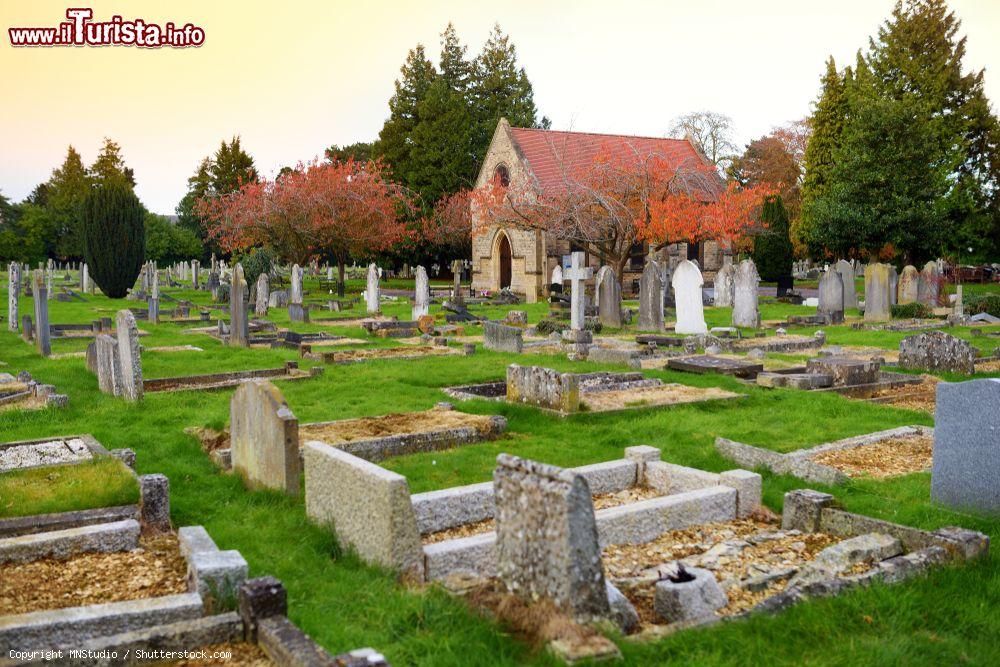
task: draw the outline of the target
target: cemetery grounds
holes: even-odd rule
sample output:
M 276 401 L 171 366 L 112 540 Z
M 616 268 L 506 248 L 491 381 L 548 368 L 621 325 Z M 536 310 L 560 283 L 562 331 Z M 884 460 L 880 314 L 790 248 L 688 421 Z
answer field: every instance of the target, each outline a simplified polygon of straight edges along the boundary
M 80 356 L 44 359 L 4 325 L 0 340 L 0 372 L 26 371 L 71 397 L 67 408 L 0 411 L 2 441 L 89 432 L 108 448 L 134 448 L 138 472 L 168 475 L 173 525 L 204 525 L 222 549 L 239 549 L 250 565 L 250 576 L 276 575 L 289 590 L 289 618 L 333 654 L 360 646 L 375 646 L 392 664 L 475 665 L 562 664 L 539 648 L 530 646 L 435 586 L 416 588 L 399 583 L 393 572 L 372 567 L 339 548 L 331 531 L 308 522 L 302 500 L 276 492 L 248 492 L 238 477 L 220 473 L 186 427 L 226 428 L 233 389 L 152 393 L 133 405 L 101 392 Z M 745 399 L 559 418 L 531 407 L 484 401 L 456 403 L 457 410 L 506 417 L 508 433 L 496 440 L 453 449 L 387 459 L 379 464 L 406 476 L 414 493 L 489 480 L 500 452 L 567 467 L 618 459 L 626 445 L 651 445 L 663 450 L 663 460 L 716 472 L 733 468 L 712 446 L 717 435 L 783 452 L 903 425 L 933 425 L 932 414 L 853 400 L 832 393 L 761 389 L 724 376 L 645 369 L 647 377 L 747 394 Z M 641 644 L 617 637 L 626 664 L 824 664 L 1000 664 L 1000 564 L 992 556 L 960 566 L 935 568 L 925 577 L 890 586 L 879 585 L 801 604 L 782 612 L 680 633 Z M 509 362 L 583 372 L 622 368 L 569 360 L 563 355 L 513 355 L 486 351 L 479 345 L 475 354 L 325 366 L 324 374 L 304 381 L 276 383 L 301 423 L 425 410 L 446 399 L 440 388 L 501 379 Z M 930 472 L 878 479 L 854 477 L 844 486 L 828 487 L 764 471 L 763 504 L 780 513 L 784 492 L 805 487 L 833 494 L 846 510 L 924 529 L 956 524 L 1000 538 L 1000 520 L 965 516 L 930 504 Z M 146 379 L 274 367 L 295 359 L 304 369 L 312 365 L 291 349 L 231 348 L 179 324 L 139 322 L 144 347 L 196 345 L 204 351 L 145 352 L 141 361 Z M 37 474 L 28 487 L 0 476 L 0 517 L 125 504 L 136 501 L 136 490 L 105 467 L 85 464 Z M 49 301 L 52 323 L 87 323 L 141 303 L 87 295 L 87 303 Z M 829 345 L 861 345 L 893 350 L 910 332 L 868 331 L 842 326 L 789 328 L 788 334 L 810 334 L 822 327 Z M 267 320 L 299 332 L 322 331 L 364 340 L 364 347 L 395 346 L 395 341 L 370 337 L 361 327 L 289 323 L 286 309 L 272 308 Z M 545 317 L 547 303 L 471 307 L 472 312 L 497 319 L 513 308 L 526 310 L 531 324 Z M 760 313 L 764 321 L 814 313 L 816 309 L 763 301 Z M 971 335 L 968 326 L 943 329 L 990 353 L 1000 338 Z M 53 355 L 84 351 L 89 339 L 52 339 Z M 208 292 L 163 287 L 161 292 L 208 307 Z M 705 308 L 708 326 L 729 326 L 730 308 Z M 404 299 L 382 303 L 384 313 L 409 320 L 410 303 Z M 349 296 L 361 293 L 364 281 L 349 282 Z M 31 313 L 31 298 L 21 297 L 21 313 Z M 306 277 L 306 291 L 319 290 L 314 277 Z M 226 309 L 213 312 L 212 321 L 229 318 Z M 943 372 L 946 382 L 969 379 Z M 363 317 L 363 301 L 350 311 Z M 468 336 L 482 331 L 469 324 Z

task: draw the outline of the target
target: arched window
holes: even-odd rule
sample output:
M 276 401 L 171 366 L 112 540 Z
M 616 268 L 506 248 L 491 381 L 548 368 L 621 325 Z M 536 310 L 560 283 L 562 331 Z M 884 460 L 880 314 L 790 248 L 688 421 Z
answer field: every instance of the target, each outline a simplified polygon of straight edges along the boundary
M 510 182 L 509 172 L 506 166 L 501 164 L 496 167 L 494 174 L 494 180 L 503 187 L 508 187 Z

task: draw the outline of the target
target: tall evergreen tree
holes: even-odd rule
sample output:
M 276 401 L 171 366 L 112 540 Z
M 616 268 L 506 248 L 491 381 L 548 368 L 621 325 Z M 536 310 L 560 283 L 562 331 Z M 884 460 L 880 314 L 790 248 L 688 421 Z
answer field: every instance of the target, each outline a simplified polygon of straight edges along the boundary
M 444 77 L 439 77 L 431 86 L 425 98 L 418 106 L 419 122 L 412 132 L 412 153 L 408 176 L 408 185 L 419 194 L 423 205 L 428 212 L 435 202 L 443 196 L 471 186 L 477 162 L 472 151 L 473 130 L 469 112 L 462 96 L 451 88 Z
M 195 234 L 204 241 L 206 234 L 201 217 L 197 213 L 195 207 L 196 202 L 210 193 L 212 186 L 212 177 L 211 173 L 212 163 L 211 158 L 205 157 L 200 163 L 198 169 L 187 181 L 187 190 L 184 196 L 178 204 L 175 210 L 178 217 L 178 226 L 187 229 Z
M 760 220 L 766 224 L 766 230 L 754 238 L 753 260 L 763 281 L 775 282 L 791 275 L 794 249 L 789 235 L 790 229 L 789 217 L 781 196 L 773 196 L 766 199 L 761 209 Z
M 244 183 L 255 182 L 259 179 L 252 157 L 242 149 L 240 137 L 233 137 L 229 143 L 223 141 L 216 152 L 209 168 L 211 180 L 212 193 L 216 195 L 228 194 L 239 189 Z
M 395 83 L 395 92 L 389 102 L 390 114 L 381 131 L 375 147 L 376 153 L 385 159 L 396 179 L 408 185 L 410 180 L 412 140 L 411 135 L 419 121 L 418 108 L 437 76 L 434 66 L 426 56 L 424 46 L 419 44 L 408 53 L 406 61 L 400 70 L 402 75 Z
M 472 79 L 472 64 L 467 60 L 466 55 L 467 48 L 460 43 L 453 24 L 449 22 L 445 30 L 441 35 L 441 52 L 439 66 L 440 75 L 450 90 L 464 98 L 468 94 Z
M 100 152 L 94 163 L 90 168 L 90 173 L 95 182 L 101 182 L 120 175 L 133 187 L 135 186 L 134 171 L 126 166 L 122 157 L 120 145 L 109 138 L 105 138 Z
M 820 228 L 827 221 L 817 219 L 815 203 L 827 191 L 830 180 L 830 172 L 834 165 L 834 154 L 839 144 L 847 115 L 846 80 L 851 72 L 839 73 L 834 60 L 832 56 L 826 62 L 826 71 L 821 81 L 821 92 L 811 120 L 812 132 L 804 154 L 805 174 L 802 188 L 801 241 L 807 244 L 814 255 L 821 254 L 823 247 L 819 239 Z
M 62 165 L 54 170 L 48 184 L 48 192 L 44 209 L 53 236 L 51 252 L 57 257 L 63 259 L 77 259 L 82 256 L 83 250 L 80 234 L 80 230 L 83 205 L 90 187 L 91 179 L 79 153 L 69 145 L 66 157 Z
M 83 209 L 82 234 L 84 253 L 92 278 L 109 298 L 123 298 L 138 276 L 144 258 L 145 246 L 144 209 L 136 196 L 130 183 L 121 175 L 112 175 L 100 181 L 88 192 Z

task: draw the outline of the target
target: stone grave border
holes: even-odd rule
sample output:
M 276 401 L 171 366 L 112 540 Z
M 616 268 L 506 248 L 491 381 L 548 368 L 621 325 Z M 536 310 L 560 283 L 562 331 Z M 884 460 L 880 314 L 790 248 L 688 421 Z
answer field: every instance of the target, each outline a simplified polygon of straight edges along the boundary
M 29 385 L 24 391 L 13 393 L 6 396 L 0 397 L 0 407 L 10 405 L 14 409 L 36 410 L 51 407 L 64 407 L 68 405 L 69 399 L 68 395 L 57 393 L 56 386 L 38 382 L 26 371 L 21 371 L 14 380 Z M 44 404 L 33 407 L 29 407 L 17 405 L 18 401 L 30 397 L 45 398 Z
M 339 350 L 326 352 L 322 351 L 316 352 L 300 348 L 302 358 L 312 361 L 335 365 L 343 365 L 379 361 L 413 360 L 427 358 L 468 355 L 467 351 L 461 350 L 444 345 L 435 345 L 434 348 L 442 351 L 429 354 L 424 352 L 423 348 L 431 346 L 412 346 L 412 354 L 406 354 L 388 357 L 362 357 L 351 359 L 333 360 L 336 354 L 354 350 L 403 349 L 408 349 L 403 346 L 397 346 L 385 348 L 359 347 L 346 348 Z
M 749 469 L 765 468 L 776 474 L 789 474 L 810 483 L 837 485 L 845 483 L 852 478 L 836 468 L 815 462 L 811 457 L 825 452 L 846 450 L 875 444 L 887 440 L 922 435 L 933 436 L 934 429 L 926 426 L 914 425 L 884 430 L 825 443 L 787 453 L 783 453 L 719 437 L 715 439 L 715 449 L 723 457 Z
M 493 518 L 493 481 L 410 495 L 406 477 L 320 442 L 310 441 L 305 444 L 305 492 L 308 517 L 323 526 L 331 521 L 342 544 L 353 546 L 364 560 L 400 569 L 427 581 L 439 579 L 453 572 L 493 573 L 495 566 L 495 531 L 423 545 L 420 536 Z M 569 469 L 586 477 L 592 494 L 616 492 L 642 484 L 663 490 L 664 496 L 597 511 L 596 516 L 602 545 L 653 540 L 664 532 L 689 525 L 730 520 L 749 515 L 761 505 L 761 475 L 744 470 L 733 470 L 717 474 L 660 461 L 660 451 L 653 446 L 627 447 L 623 459 Z
M 143 380 L 143 390 L 148 393 L 193 390 L 205 390 L 234 387 L 244 380 L 262 378 L 270 380 L 301 380 L 311 378 L 323 374 L 323 367 L 313 367 L 306 371 L 298 370 L 298 361 L 286 361 L 284 367 L 278 368 L 226 372 L 211 374 L 149 379 Z
M 91 454 L 91 458 L 71 461 L 20 467 L 5 472 L 9 472 L 61 465 L 73 465 L 88 462 L 104 456 L 112 456 L 111 452 L 106 449 L 90 433 L 80 435 L 60 435 L 43 438 L 14 441 L 0 443 L 0 451 L 16 447 L 42 444 L 59 440 L 64 441 L 74 439 L 81 440 Z M 0 527 L 4 520 L 0 519 Z M 2 528 L 0 528 L 0 534 L 2 534 Z

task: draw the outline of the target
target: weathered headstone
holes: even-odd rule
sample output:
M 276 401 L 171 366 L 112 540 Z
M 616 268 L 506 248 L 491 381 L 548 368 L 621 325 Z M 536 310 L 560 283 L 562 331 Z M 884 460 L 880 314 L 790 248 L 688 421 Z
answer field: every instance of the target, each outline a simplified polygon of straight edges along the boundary
M 752 328 L 757 329 L 760 325 L 760 315 L 758 305 L 758 289 L 760 278 L 754 262 L 750 259 L 745 259 L 737 265 L 734 275 L 734 297 L 732 315 L 732 323 L 734 327 Z
M 938 371 L 946 371 L 970 375 L 975 372 L 975 361 L 976 351 L 971 344 L 950 334 L 940 331 L 928 331 L 904 338 L 900 343 L 899 354 L 899 366 L 906 369 Z
M 831 267 L 823 273 L 818 286 L 818 312 L 825 315 L 831 324 L 843 322 L 844 318 L 844 288 L 842 280 L 842 274 Z
M 193 289 L 198 290 L 200 289 L 199 281 L 200 275 L 200 262 L 197 260 L 193 260 L 191 263 L 191 275 L 192 285 Z
M 17 333 L 19 325 L 19 316 L 18 311 L 19 299 L 19 295 L 21 287 L 21 268 L 19 263 L 15 262 L 11 262 L 8 269 L 8 331 Z
M 40 269 L 33 272 L 33 294 L 34 316 L 33 324 L 34 328 L 34 340 L 37 351 L 44 356 L 51 355 L 50 330 L 48 311 L 48 290 L 43 279 L 43 273 Z
M 611 267 L 605 265 L 600 268 L 596 277 L 596 291 L 598 303 L 598 314 L 601 324 L 606 327 L 618 328 L 622 327 L 621 289 L 614 271 Z
M 844 309 L 854 308 L 858 308 L 858 300 L 855 285 L 855 270 L 852 264 L 845 260 L 839 260 L 835 266 L 836 270 L 841 274 L 843 286 L 844 298 Z
M 85 293 L 91 293 L 91 283 L 88 264 L 83 263 L 80 272 L 80 284 L 81 290 Z
M 942 383 L 937 384 L 931 489 L 931 497 L 933 501 L 955 509 L 976 511 L 994 514 L 1000 512 L 1000 379 L 993 378 L 957 383 Z
M 280 391 L 271 383 L 265 380 L 252 380 L 241 383 L 232 397 L 230 405 L 230 435 L 232 463 L 234 471 L 241 475 L 249 488 L 265 488 L 281 490 L 289 495 L 298 496 L 300 486 L 300 465 L 298 427 L 298 420 L 289 408 Z
M 269 280 L 267 272 L 262 272 L 259 276 L 257 280 L 255 292 L 255 315 L 258 317 L 265 317 L 268 313 L 270 293 L 269 284 Z
M 707 333 L 708 329 L 704 317 L 702 293 L 703 280 L 701 272 L 690 260 L 682 260 L 677 265 L 674 271 L 672 282 L 676 304 L 677 322 L 675 328 L 675 333 L 690 334 L 700 334 Z
M 230 324 L 229 345 L 236 347 L 249 347 L 249 329 L 247 285 L 242 265 L 237 263 L 231 279 L 230 294 Z
M 730 263 L 723 266 L 716 274 L 714 287 L 715 293 L 714 305 L 718 307 L 732 307 L 734 299 L 734 291 L 735 287 L 734 280 L 734 266 Z
M 590 279 L 593 274 L 593 270 L 585 265 L 585 253 L 577 251 L 572 253 L 570 269 L 564 274 L 571 282 L 571 329 L 578 330 L 584 330 L 585 308 L 585 281 Z
M 427 273 L 423 266 L 417 266 L 415 278 L 415 292 L 413 305 L 411 309 L 411 319 L 416 320 L 428 314 L 430 300 L 429 281 Z
M 95 356 L 95 370 L 98 380 L 99 390 L 104 393 L 119 397 L 122 393 L 122 379 L 117 340 L 108 334 L 99 334 L 94 340 Z
M 918 301 L 932 308 L 938 305 L 941 280 L 941 272 L 936 262 L 928 261 L 921 271 L 919 284 Z
M 901 305 L 909 304 L 917 302 L 920 277 L 918 270 L 913 265 L 907 265 L 903 269 L 898 282 L 897 303 Z
M 647 260 L 640 281 L 638 329 L 649 331 L 661 331 L 665 329 L 664 323 L 663 300 L 661 295 L 663 290 L 660 268 L 656 262 Z
M 483 322 L 483 345 L 485 349 L 520 354 L 523 349 L 523 330 L 517 327 L 504 325 L 497 322 L 487 320 Z
M 137 326 L 133 313 L 128 309 L 118 311 L 116 318 L 118 350 L 118 355 L 120 367 L 122 394 L 126 401 L 137 401 L 143 397 L 143 379 L 140 346 Z
M 583 622 L 607 617 L 610 612 L 592 499 L 588 483 L 582 475 L 556 467 L 500 453 L 493 476 L 496 528 L 497 575 L 510 592 L 529 601 L 550 600 L 562 611 Z
M 289 294 L 289 302 L 288 307 L 289 317 L 292 322 L 308 322 L 308 314 L 307 310 L 303 304 L 303 270 L 298 264 L 294 264 L 291 269 L 291 284 Z
M 891 308 L 889 296 L 889 265 L 881 263 L 876 263 L 865 266 L 865 304 L 864 321 L 869 322 L 883 322 L 891 319 Z
M 896 267 L 890 264 L 888 269 L 889 273 L 889 298 L 890 306 L 897 304 L 897 293 L 899 280 L 899 276 Z
M 461 282 L 463 263 L 461 260 L 454 260 L 451 264 L 451 268 L 453 277 L 452 302 L 458 305 L 464 303 L 464 299 L 461 288 Z
M 366 310 L 368 314 L 376 314 L 380 312 L 380 298 L 379 271 L 376 264 L 372 263 L 368 266 L 366 289 L 364 294 L 364 298 L 366 303 Z

